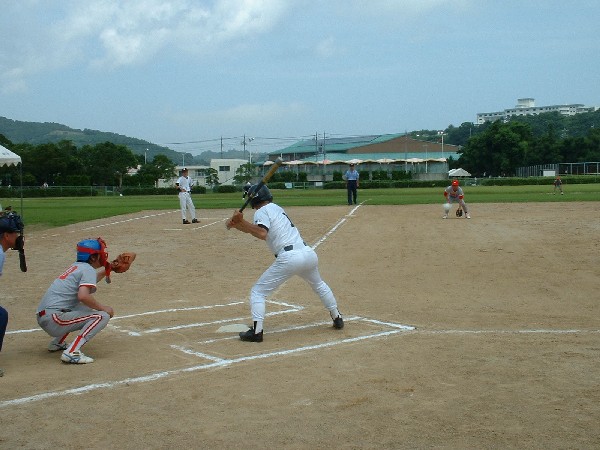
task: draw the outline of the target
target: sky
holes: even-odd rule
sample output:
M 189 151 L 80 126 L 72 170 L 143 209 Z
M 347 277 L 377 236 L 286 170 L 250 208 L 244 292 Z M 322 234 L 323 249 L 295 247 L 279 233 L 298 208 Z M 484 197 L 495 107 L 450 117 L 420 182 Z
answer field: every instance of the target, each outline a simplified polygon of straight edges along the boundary
M 425 129 L 434 130 L 476 121 L 476 113 L 498 111 L 516 106 L 518 98 L 533 97 L 537 106 L 578 103 L 600 107 L 600 3 L 596 0 L 166 0 L 21 0 L 2 2 L 0 20 L 0 116 L 23 121 L 60 123 L 76 129 L 92 129 L 126 135 L 194 154 L 209 150 L 243 149 L 244 135 L 249 152 L 268 152 L 314 136 L 336 137 L 396 133 Z

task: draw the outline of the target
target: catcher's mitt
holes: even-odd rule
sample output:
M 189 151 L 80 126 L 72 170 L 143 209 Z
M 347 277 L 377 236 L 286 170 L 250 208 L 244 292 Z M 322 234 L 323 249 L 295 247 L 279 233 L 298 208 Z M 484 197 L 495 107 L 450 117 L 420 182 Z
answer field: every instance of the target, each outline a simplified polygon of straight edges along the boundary
M 121 273 L 126 272 L 130 267 L 136 257 L 136 254 L 132 252 L 125 252 L 118 255 L 116 259 L 115 259 L 110 263 L 112 272 Z
M 463 213 L 463 210 L 460 208 L 456 210 L 456 216 L 458 217 L 462 217 Z

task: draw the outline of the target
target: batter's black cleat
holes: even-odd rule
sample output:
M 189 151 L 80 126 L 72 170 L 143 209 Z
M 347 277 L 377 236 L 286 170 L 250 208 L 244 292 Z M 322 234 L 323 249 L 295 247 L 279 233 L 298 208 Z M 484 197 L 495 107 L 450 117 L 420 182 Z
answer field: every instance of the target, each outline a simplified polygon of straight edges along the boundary
M 341 315 L 334 319 L 333 320 L 333 325 L 335 329 L 343 329 L 344 325 L 344 323 Z
M 263 332 L 255 333 L 253 328 L 252 330 L 252 328 L 244 332 L 240 332 L 239 334 L 240 338 L 242 341 L 253 342 L 262 342 L 263 340 Z
M 195 218 L 192 220 L 192 223 L 199 223 L 199 220 Z
M 183 224 L 189 224 L 192 222 L 187 221 L 189 220 L 183 219 Z

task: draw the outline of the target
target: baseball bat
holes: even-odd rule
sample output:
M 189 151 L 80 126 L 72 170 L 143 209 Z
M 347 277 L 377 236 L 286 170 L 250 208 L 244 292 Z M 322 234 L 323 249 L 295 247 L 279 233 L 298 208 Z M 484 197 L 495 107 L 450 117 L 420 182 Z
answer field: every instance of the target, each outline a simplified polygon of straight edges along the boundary
M 282 165 L 283 161 L 281 157 L 278 157 L 267 173 L 266 173 L 262 179 L 257 185 L 252 194 L 248 195 L 248 197 L 245 202 L 239 210 L 240 214 L 245 209 L 254 197 L 257 192 L 266 184 L 278 169 Z
M 19 255 L 20 269 L 23 272 L 27 272 L 27 267 L 25 254 L 24 249 L 24 238 L 22 234 L 17 237 L 16 245 L 15 246 L 18 251 Z

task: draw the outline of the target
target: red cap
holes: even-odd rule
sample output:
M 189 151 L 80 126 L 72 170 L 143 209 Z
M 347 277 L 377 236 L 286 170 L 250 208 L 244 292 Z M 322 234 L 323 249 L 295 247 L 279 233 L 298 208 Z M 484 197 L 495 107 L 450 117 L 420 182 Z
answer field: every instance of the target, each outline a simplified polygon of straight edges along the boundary
M 459 186 L 459 181 L 457 180 L 453 180 L 452 182 L 452 186 Z

